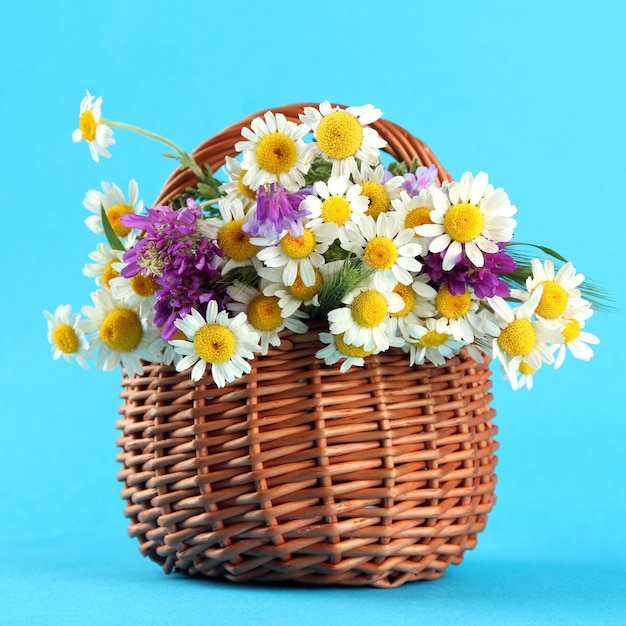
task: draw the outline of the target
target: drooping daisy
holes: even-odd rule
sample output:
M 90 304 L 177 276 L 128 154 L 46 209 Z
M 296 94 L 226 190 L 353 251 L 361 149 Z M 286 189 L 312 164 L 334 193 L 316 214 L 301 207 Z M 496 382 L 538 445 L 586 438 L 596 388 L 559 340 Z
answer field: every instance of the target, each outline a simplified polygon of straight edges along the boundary
M 97 244 L 97 249 L 87 256 L 95 262 L 86 264 L 83 269 L 83 275 L 95 278 L 96 285 L 100 287 L 110 288 L 110 281 L 119 275 L 118 271 L 114 269 L 113 265 L 121 261 L 124 252 L 120 250 L 115 250 L 106 243 L 101 242 Z
M 437 313 L 433 303 L 437 294 L 436 290 L 428 284 L 428 276 L 424 275 L 418 275 L 410 285 L 404 285 L 400 282 L 394 287 L 393 291 L 402 297 L 404 305 L 402 309 L 396 312 L 390 314 L 390 330 L 392 334 L 406 335 L 407 326 L 419 324 L 421 319 L 432 317 Z
M 433 224 L 424 224 L 416 228 L 417 233 L 426 237 L 432 237 L 429 247 L 430 251 L 436 253 L 445 251 L 443 262 L 443 270 L 450 270 L 464 258 L 469 259 L 475 267 L 480 267 L 484 265 L 483 253 L 495 253 L 499 251 L 498 243 L 511 241 L 516 222 L 512 217 L 517 210 L 510 202 L 507 194 L 500 188 L 494 190 L 488 183 L 487 173 L 481 172 L 474 177 L 467 171 L 458 182 L 453 181 L 447 185 L 445 192 L 440 188 L 434 187 L 430 188 L 434 206 L 430 216 Z
M 368 199 L 368 207 L 365 214 L 370 216 L 376 219 L 380 213 L 386 212 L 392 207 L 392 202 L 400 197 L 404 177 L 398 176 L 386 177 L 387 172 L 381 162 L 374 168 L 366 163 L 361 163 L 360 169 L 356 169 L 352 172 L 352 176 L 355 182 L 361 186 L 361 194 Z
M 219 203 L 219 210 L 224 223 L 217 235 L 217 244 L 224 255 L 225 261 L 221 271 L 224 275 L 234 268 L 252 265 L 256 267 L 261 266 L 256 256 L 260 248 L 251 242 L 251 236 L 242 229 L 247 219 L 242 201 L 238 198 L 220 198 Z
M 283 283 L 288 286 L 293 285 L 299 274 L 305 286 L 313 286 L 316 282 L 315 268 L 321 267 L 325 262 L 323 255 L 337 236 L 337 225 L 333 223 L 319 223 L 315 225 L 305 224 L 303 235 L 295 237 L 289 232 L 284 233 L 276 245 L 269 245 L 258 252 L 257 257 L 268 267 L 283 267 Z
M 80 106 L 79 127 L 73 131 L 72 138 L 74 142 L 79 142 L 82 138 L 87 141 L 91 155 L 94 161 L 98 162 L 99 156 L 110 157 L 107 147 L 114 144 L 113 133 L 112 129 L 101 121 L 101 109 L 102 97 L 95 98 L 87 91 L 85 96 L 82 100 Z
M 249 326 L 245 313 L 241 313 L 230 319 L 226 311 L 219 311 L 215 301 L 210 301 L 207 306 L 206 319 L 195 308 L 182 319 L 176 320 L 175 324 L 187 336 L 186 340 L 171 339 L 172 344 L 183 357 L 176 365 L 177 371 L 184 371 L 192 367 L 191 376 L 192 380 L 197 381 L 203 377 L 208 365 L 214 381 L 218 387 L 224 387 L 226 382 L 230 382 L 251 371 L 251 366 L 246 359 L 252 359 L 255 353 L 260 351 L 259 334 Z
M 400 216 L 394 212 L 380 214 L 376 220 L 368 215 L 355 216 L 353 223 L 348 223 L 340 239 L 341 247 L 363 258 L 367 267 L 373 271 L 374 287 L 381 291 L 393 289 L 397 282 L 408 285 L 414 281 L 411 272 L 419 272 L 422 264 L 415 258 L 423 252 L 421 246 L 415 239 L 413 230 L 402 227 Z
M 82 311 L 86 318 L 84 325 L 86 332 L 92 332 L 90 350 L 97 351 L 96 366 L 106 371 L 114 370 L 120 363 L 130 376 L 143 373 L 142 361 L 158 362 L 160 358 L 158 347 L 159 331 L 152 325 L 153 309 L 149 301 L 145 300 L 136 307 L 114 300 L 109 290 L 102 289 L 91 294 L 94 306 L 83 306 Z
M 279 298 L 275 295 L 267 295 L 261 291 L 251 286 L 235 283 L 227 288 L 227 293 L 233 300 L 226 305 L 228 310 L 235 313 L 245 312 L 249 325 L 260 334 L 261 355 L 266 355 L 270 345 L 279 346 L 281 342 L 279 334 L 285 327 L 296 333 L 305 333 L 308 329 L 307 325 L 301 320 L 307 317 L 306 313 L 296 310 L 289 316 L 285 316 L 283 310 L 279 305 Z
M 308 172 L 312 158 L 312 149 L 301 138 L 310 131 L 307 126 L 290 121 L 282 114 L 269 111 L 262 117 L 255 118 L 251 123 L 251 127 L 242 129 L 241 133 L 246 139 L 235 144 L 235 149 L 243 155 L 241 168 L 246 171 L 241 182 L 255 192 L 261 184 L 276 182 L 282 184 L 288 191 L 296 191 L 305 185 L 304 175 Z
M 228 199 L 240 198 L 245 210 L 256 201 L 256 191 L 243 183 L 243 179 L 246 173 L 239 160 L 226 155 L 224 171 L 229 181 L 224 183 L 220 186 L 220 190 Z
M 446 330 L 446 320 L 442 318 L 429 318 L 418 324 L 408 326 L 405 349 L 409 352 L 411 366 L 420 365 L 427 361 L 439 366 L 444 365 L 446 360 L 459 353 L 465 343 L 454 339 Z
M 364 350 L 362 346 L 357 346 L 349 344 L 344 341 L 344 332 L 337 335 L 331 333 L 321 332 L 319 335 L 320 341 L 328 345 L 316 352 L 316 358 L 323 359 L 326 365 L 333 365 L 339 361 L 344 360 L 340 367 L 340 372 L 344 373 L 353 366 L 364 366 L 364 358 L 374 353 L 374 350 Z
M 517 357 L 511 361 L 507 372 L 503 367 L 504 377 L 508 379 L 513 389 L 517 390 L 525 388 L 529 390 L 533 387 L 534 381 L 533 377 L 537 370 L 529 365 L 522 357 Z
M 82 327 L 79 313 L 71 314 L 71 305 L 60 305 L 56 310 L 54 314 L 44 311 L 44 315 L 48 322 L 48 338 L 55 361 L 62 357 L 66 361 L 76 360 L 82 368 L 87 368 L 86 360 L 92 356 L 89 350 L 89 344 Z
M 332 107 L 328 101 L 323 101 L 318 108 L 305 106 L 304 113 L 299 115 L 303 125 L 314 132 L 316 141 L 313 145 L 318 153 L 332 163 L 332 176 L 350 175 L 356 167 L 356 159 L 374 166 L 379 160 L 379 149 L 384 148 L 387 142 L 379 136 L 377 131 L 368 125 L 382 117 L 382 111 L 369 104 L 361 106 L 352 106 L 344 109 L 338 106 Z
M 143 201 L 139 199 L 137 182 L 131 179 L 128 190 L 128 200 L 126 200 L 123 193 L 118 186 L 112 183 L 101 182 L 102 191 L 94 190 L 88 190 L 82 205 L 94 214 L 85 220 L 85 224 L 94 232 L 98 234 L 104 234 L 101 215 L 101 208 L 103 208 L 110 224 L 117 237 L 121 239 L 127 238 L 134 231 L 131 227 L 122 223 L 122 216 L 130 214 L 139 214 L 143 209 Z
M 361 286 L 345 295 L 342 299 L 343 307 L 336 308 L 329 312 L 328 317 L 330 332 L 334 335 L 339 335 L 343 333 L 343 339 L 346 343 L 357 346 L 366 351 L 383 351 L 388 349 L 390 345 L 389 314 L 402 310 L 404 302 L 400 295 L 391 291 L 380 291 L 374 288 L 370 281 L 365 281 Z
M 494 313 L 496 321 L 500 328 L 499 334 L 493 341 L 493 354 L 499 359 L 513 386 L 518 363 L 522 360 L 535 370 L 539 369 L 544 362 L 550 364 L 554 362 L 553 352 L 551 348 L 551 344 L 560 344 L 563 340 L 560 330 L 549 326 L 539 320 L 532 319 L 543 292 L 543 287 L 539 286 L 525 302 L 513 310 L 504 299 L 497 297 L 489 298 L 488 302 Z
M 552 260 L 547 258 L 543 263 L 538 259 L 532 259 L 531 264 L 532 275 L 526 279 L 526 289 L 517 289 L 511 290 L 511 296 L 524 302 L 541 285 L 544 289 L 535 313 L 538 317 L 558 322 L 563 318 L 571 318 L 577 311 L 584 310 L 589 302 L 582 298 L 578 288 L 584 280 L 584 274 L 577 274 L 573 265 L 569 262 L 563 264 L 556 274 Z
M 361 192 L 361 186 L 350 182 L 347 176 L 332 176 L 326 181 L 317 181 L 313 187 L 313 193 L 305 198 L 303 206 L 308 210 L 311 223 L 315 224 L 319 222 L 332 223 L 337 225 L 339 235 L 343 232 L 347 223 L 356 215 L 363 215 L 368 207 L 368 199 Z
M 586 308 L 577 312 L 570 318 L 565 320 L 566 324 L 561 332 L 564 339 L 563 343 L 557 348 L 555 363 L 555 369 L 560 368 L 564 361 L 567 351 L 569 351 L 575 358 L 587 361 L 591 359 L 593 355 L 593 351 L 589 344 L 597 345 L 600 341 L 597 336 L 582 330 L 586 321 L 594 313 L 590 305 Z

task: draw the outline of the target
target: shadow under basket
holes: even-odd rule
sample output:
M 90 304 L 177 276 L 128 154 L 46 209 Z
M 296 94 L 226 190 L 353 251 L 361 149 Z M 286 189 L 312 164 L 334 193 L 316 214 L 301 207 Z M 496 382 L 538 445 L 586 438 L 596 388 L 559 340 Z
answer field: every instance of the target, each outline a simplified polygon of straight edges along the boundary
M 466 550 L 474 548 L 495 501 L 497 449 L 489 360 L 479 364 L 463 352 L 439 367 L 428 364 L 410 367 L 408 355 L 397 348 L 366 358 L 364 367 L 353 367 L 343 374 L 314 356 L 323 345 L 318 338 L 322 323 L 314 322 L 306 334 L 283 333 L 281 345 L 251 362 L 252 372 L 219 389 L 208 375 L 197 383 L 168 365 L 146 364 L 143 376 L 123 377 L 118 459 L 130 536 L 138 538 L 141 553 L 162 565 L 166 572 L 258 582 L 296 581 L 301 583 L 395 587 L 409 581 L 439 578 L 450 564 L 460 563 Z M 395 124 L 380 120 L 372 125 L 389 143 L 387 151 L 394 159 L 410 161 L 415 155 L 423 165 L 437 164 L 441 180 L 450 178 L 423 143 Z M 216 135 L 193 152 L 196 159 L 217 171 L 233 148 L 241 130 L 256 114 Z M 175 171 L 155 204 L 162 204 L 195 182 L 190 171 Z M 305 104 L 272 109 L 295 120 Z

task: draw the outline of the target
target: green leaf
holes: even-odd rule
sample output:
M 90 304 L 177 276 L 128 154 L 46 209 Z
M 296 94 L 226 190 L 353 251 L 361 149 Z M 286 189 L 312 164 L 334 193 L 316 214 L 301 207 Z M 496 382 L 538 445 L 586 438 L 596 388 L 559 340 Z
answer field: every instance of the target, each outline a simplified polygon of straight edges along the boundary
M 126 249 L 120 240 L 115 233 L 111 225 L 105 210 L 101 203 L 101 217 L 104 230 L 107 240 L 111 248 L 115 250 L 125 251 Z
M 540 245 L 530 243 L 520 242 L 508 242 L 506 246 L 516 245 L 527 246 L 536 248 L 558 260 L 567 263 L 567 259 L 555 251 L 547 247 Z

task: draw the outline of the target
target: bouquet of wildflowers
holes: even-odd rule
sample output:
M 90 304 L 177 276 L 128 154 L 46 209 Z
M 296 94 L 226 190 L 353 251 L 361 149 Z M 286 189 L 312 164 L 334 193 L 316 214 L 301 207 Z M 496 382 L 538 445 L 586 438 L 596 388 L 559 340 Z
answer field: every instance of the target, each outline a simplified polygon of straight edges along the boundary
M 516 251 L 523 245 L 513 241 L 516 209 L 503 189 L 491 185 L 485 172 L 463 174 L 459 181 L 437 183 L 437 167 L 410 163 L 383 163 L 381 152 L 387 144 L 371 125 L 383 115 L 374 105 L 339 107 L 323 101 L 318 107 L 304 107 L 297 123 L 269 110 L 243 129 L 233 151 L 239 158 L 226 158 L 222 180 L 168 140 L 138 128 L 101 118 L 101 100 L 86 93 L 73 139 L 87 141 L 93 160 L 110 156 L 114 127 L 136 131 L 168 144 L 182 168 L 191 168 L 200 182 L 166 205 L 144 209 L 136 182 L 131 179 L 126 196 L 116 184 L 103 182 L 100 190 L 88 190 L 83 204 L 91 214 L 85 221 L 90 230 L 104 236 L 83 271 L 97 282 L 91 305 L 72 315 L 70 305 L 59 306 L 54 314 L 46 313 L 54 358 L 74 359 L 83 367 L 93 355 L 97 366 L 109 371 L 121 364 L 130 376 L 141 373 L 144 361 L 172 365 L 199 381 L 208 370 L 219 387 L 251 371 L 249 361 L 280 345 L 282 332 L 307 333 L 312 320 L 326 320 L 317 357 L 329 365 L 340 363 L 341 372 L 364 364 L 365 358 L 392 349 L 403 350 L 411 367 L 429 362 L 439 366 L 465 348 L 476 361 L 486 354 L 498 360 L 513 388 L 532 387 L 534 374 L 544 365 L 560 367 L 567 354 L 588 361 L 598 337 L 583 330 L 593 311 L 593 290 L 571 264 L 547 247 L 534 247 L 544 253 L 543 261 Z

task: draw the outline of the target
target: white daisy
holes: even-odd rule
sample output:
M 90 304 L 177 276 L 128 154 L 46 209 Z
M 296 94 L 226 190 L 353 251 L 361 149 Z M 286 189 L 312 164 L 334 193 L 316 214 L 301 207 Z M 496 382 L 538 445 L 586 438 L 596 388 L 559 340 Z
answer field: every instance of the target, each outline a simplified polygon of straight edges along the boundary
M 368 215 L 355 216 L 354 223 L 348 223 L 340 239 L 342 248 L 363 258 L 367 267 L 373 271 L 374 288 L 382 291 L 393 289 L 397 282 L 408 285 L 414 281 L 411 272 L 418 272 L 423 265 L 415 258 L 422 253 L 422 248 L 415 238 L 413 230 L 401 227 L 400 216 L 394 212 L 380 214 L 376 220 Z
M 361 194 L 365 196 L 368 200 L 368 207 L 365 214 L 370 216 L 376 219 L 380 213 L 387 212 L 392 206 L 392 202 L 400 197 L 402 186 L 404 180 L 402 176 L 394 176 L 385 181 L 386 171 L 382 163 L 380 163 L 374 168 L 366 163 L 361 163 L 360 169 L 355 169 L 352 174 L 355 183 L 359 184 L 361 188 Z
M 247 220 L 246 214 L 241 198 L 220 198 L 219 203 L 219 211 L 224 222 L 216 236 L 217 243 L 224 255 L 225 261 L 221 271 L 225 274 L 237 267 L 249 266 L 260 267 L 261 263 L 257 258 L 257 253 L 261 248 L 251 242 L 251 235 L 245 232 L 242 227 Z
M 406 228 L 413 229 L 422 246 L 424 252 L 428 250 L 431 239 L 423 236 L 417 233 L 417 227 L 427 224 L 433 223 L 430 217 L 431 212 L 435 209 L 429 187 L 421 190 L 416 196 L 410 196 L 406 191 L 401 190 L 398 197 L 392 200 L 392 210 L 396 212 L 400 215 L 402 225 Z
M 391 291 L 379 291 L 374 288 L 370 281 L 365 281 L 361 286 L 345 295 L 341 302 L 347 306 L 331 310 L 328 314 L 330 332 L 334 335 L 342 334 L 346 343 L 360 347 L 366 351 L 384 351 L 390 347 L 389 314 L 402 310 L 404 302 L 401 296 Z
M 186 334 L 187 340 L 171 340 L 172 345 L 183 357 L 176 365 L 177 371 L 183 371 L 192 367 L 191 378 L 196 382 L 204 376 L 208 364 L 215 384 L 219 387 L 224 387 L 226 383 L 234 380 L 251 371 L 251 365 L 245 360 L 254 358 L 254 353 L 260 351 L 259 334 L 248 325 L 246 316 L 243 312 L 230 319 L 226 311 L 219 311 L 215 301 L 210 301 L 207 306 L 206 318 L 194 309 L 184 317 L 175 321 L 175 325 Z
M 243 183 L 243 179 L 246 173 L 239 160 L 226 155 L 225 160 L 224 172 L 228 178 L 228 182 L 222 184 L 219 189 L 227 198 L 232 199 L 239 198 L 246 210 L 250 205 L 256 201 L 256 191 Z
M 446 330 L 446 320 L 442 318 L 428 318 L 420 324 L 412 325 L 407 327 L 406 345 L 404 349 L 408 351 L 410 356 L 410 365 L 420 365 L 427 361 L 438 366 L 444 365 L 446 360 L 459 353 L 462 347 L 466 344 L 453 338 Z
M 398 334 L 406 336 L 408 326 L 419 324 L 421 319 L 432 317 L 436 314 L 436 310 L 434 306 L 434 302 L 437 292 L 434 288 L 428 285 L 429 277 L 425 275 L 418 275 L 410 285 L 404 285 L 400 282 L 394 287 L 393 291 L 402 297 L 404 306 L 401 310 L 390 314 L 390 330 L 392 334 Z
M 532 389 L 534 382 L 533 377 L 537 370 L 529 365 L 522 357 L 516 357 L 510 361 L 508 371 L 503 367 L 502 369 L 505 377 L 509 380 L 513 389 L 518 390 L 523 388 Z
M 345 342 L 343 333 L 336 335 L 331 333 L 321 332 L 319 335 L 320 341 L 328 345 L 316 352 L 316 358 L 323 359 L 326 365 L 332 365 L 343 359 L 339 372 L 344 373 L 352 366 L 364 366 L 364 358 L 374 353 L 374 350 L 365 350 L 361 347 L 349 344 Z
M 296 333 L 305 333 L 308 329 L 307 325 L 300 320 L 309 316 L 304 313 L 296 310 L 288 317 L 284 317 L 284 312 L 279 305 L 279 298 L 274 295 L 267 295 L 251 286 L 235 283 L 227 288 L 227 294 L 233 301 L 227 304 L 227 310 L 236 313 L 245 312 L 249 325 L 260 334 L 261 355 L 266 355 L 270 345 L 279 346 L 281 342 L 279 334 L 285 327 Z
M 304 113 L 299 116 L 304 126 L 314 132 L 316 141 L 313 146 L 325 159 L 332 162 L 332 176 L 349 175 L 356 168 L 356 159 L 374 166 L 379 160 L 379 149 L 386 147 L 386 141 L 379 136 L 376 130 L 367 126 L 382 117 L 382 111 L 370 105 L 354 106 L 343 109 L 339 106 L 333 107 L 327 100 L 320 104 L 319 109 L 312 107 L 304 107 Z
M 283 317 L 289 317 L 304 306 L 319 306 L 319 293 L 324 281 L 324 276 L 328 267 L 332 264 L 325 264 L 319 268 L 314 268 L 315 280 L 314 284 L 310 286 L 305 286 L 299 273 L 299 271 L 293 284 L 288 286 L 282 280 L 283 272 L 281 268 L 275 268 L 263 267 L 258 270 L 259 275 L 264 279 L 263 293 L 268 296 L 277 296 L 278 304 L 281 309 Z
M 91 155 L 94 161 L 98 162 L 99 156 L 110 157 L 107 147 L 114 144 L 113 131 L 109 126 L 101 122 L 101 111 L 102 97 L 95 98 L 87 91 L 85 96 L 82 100 L 80 105 L 79 128 L 73 131 L 72 138 L 74 142 L 79 142 L 82 138 L 87 141 Z
M 593 350 L 588 344 L 598 345 L 600 341 L 597 336 L 582 330 L 586 321 L 594 313 L 590 305 L 586 308 L 577 312 L 570 318 L 565 320 L 566 324 L 562 331 L 561 330 L 564 340 L 562 344 L 556 347 L 555 369 L 560 368 L 563 363 L 568 350 L 575 358 L 587 361 L 591 359 L 593 355 Z
M 433 186 L 429 189 L 435 206 L 430 216 L 433 224 L 424 224 L 416 228 L 417 234 L 432 238 L 428 249 L 435 254 L 445 250 L 443 261 L 443 271 L 452 270 L 465 255 L 475 267 L 482 267 L 484 263 L 483 253 L 494 253 L 499 251 L 498 242 L 507 242 L 511 240 L 516 223 L 512 217 L 517 209 L 512 206 L 506 193 L 500 188 L 494 190 L 488 183 L 487 173 L 481 172 L 474 177 L 467 171 L 458 182 L 450 182 L 444 190 Z
M 82 368 L 87 368 L 86 359 L 93 357 L 89 351 L 89 344 L 83 329 L 79 313 L 71 314 L 71 305 L 62 305 L 56 308 L 54 315 L 44 310 L 44 315 L 48 322 L 48 338 L 55 361 L 61 357 L 68 362 L 74 359 Z
M 269 245 L 258 252 L 257 257 L 268 267 L 283 267 L 283 281 L 286 286 L 293 285 L 299 274 L 304 285 L 308 287 L 316 284 L 315 268 L 320 268 L 325 262 L 323 255 L 337 236 L 337 225 L 333 223 L 320 223 L 312 225 L 306 223 L 302 236 L 294 237 L 287 230 L 275 245 Z
M 145 275 L 140 272 L 129 278 L 122 276 L 122 270 L 129 264 L 122 262 L 114 262 L 112 268 L 118 275 L 109 280 L 109 286 L 111 290 L 112 296 L 115 300 L 131 305 L 136 305 L 145 299 L 149 300 L 150 306 L 154 306 L 155 300 L 155 294 L 159 287 L 153 277 Z
M 543 363 L 553 364 L 554 360 L 551 345 L 562 343 L 563 339 L 559 329 L 550 327 L 540 320 L 531 319 L 541 298 L 543 287 L 539 286 L 525 302 L 513 310 L 504 299 L 498 296 L 486 299 L 492 309 L 500 329 L 498 336 L 493 341 L 493 355 L 499 359 L 513 386 L 515 386 L 517 364 L 522 360 L 535 370 L 539 369 Z
M 484 331 L 481 327 L 481 319 L 477 314 L 479 303 L 467 287 L 463 293 L 452 294 L 448 285 L 444 283 L 439 288 L 434 303 L 438 313 L 446 322 L 446 332 L 452 335 L 455 339 L 469 344 L 474 342 L 476 333 L 483 335 Z
M 290 121 L 282 114 L 269 111 L 262 117 L 255 118 L 251 123 L 251 127 L 242 129 L 241 133 L 246 140 L 235 143 L 235 150 L 242 153 L 243 158 L 241 167 L 245 172 L 242 183 L 254 191 L 263 184 L 277 182 L 281 184 L 289 191 L 295 191 L 305 186 L 304 174 L 308 172 L 312 158 L 312 151 L 310 145 L 301 140 L 309 131 L 307 126 Z
M 123 215 L 140 213 L 143 209 L 143 201 L 138 198 L 138 186 L 135 180 L 130 180 L 128 191 L 128 202 L 125 198 L 123 193 L 118 186 L 112 183 L 101 182 L 102 191 L 94 190 L 88 190 L 82 205 L 94 214 L 85 220 L 86 225 L 94 232 L 98 234 L 104 234 L 101 215 L 101 209 L 103 208 L 114 232 L 121 239 L 134 236 L 134 230 L 122 224 L 121 219 Z
M 100 287 L 110 288 L 110 281 L 119 275 L 119 272 L 114 269 L 113 265 L 121 260 L 124 252 L 120 250 L 115 250 L 106 243 L 102 242 L 97 244 L 97 249 L 88 255 L 95 263 L 89 263 L 84 266 L 83 273 L 86 276 L 95 278 L 96 285 Z
M 114 370 L 120 363 L 130 376 L 144 373 L 141 361 L 158 362 L 160 357 L 158 347 L 159 331 L 153 326 L 152 321 L 154 312 L 150 302 L 146 299 L 138 305 L 133 306 L 114 300 L 109 290 L 101 289 L 91 294 L 94 306 L 83 306 L 82 311 L 87 318 L 84 325 L 86 331 L 95 333 L 91 336 L 90 350 L 98 350 L 96 365 L 106 371 Z
M 326 181 L 318 181 L 314 183 L 313 193 L 304 199 L 303 208 L 309 211 L 309 219 L 313 225 L 319 222 L 334 223 L 338 226 L 338 233 L 342 233 L 347 223 L 356 215 L 363 215 L 368 207 L 368 199 L 361 192 L 361 186 L 350 182 L 347 176 L 332 176 Z

